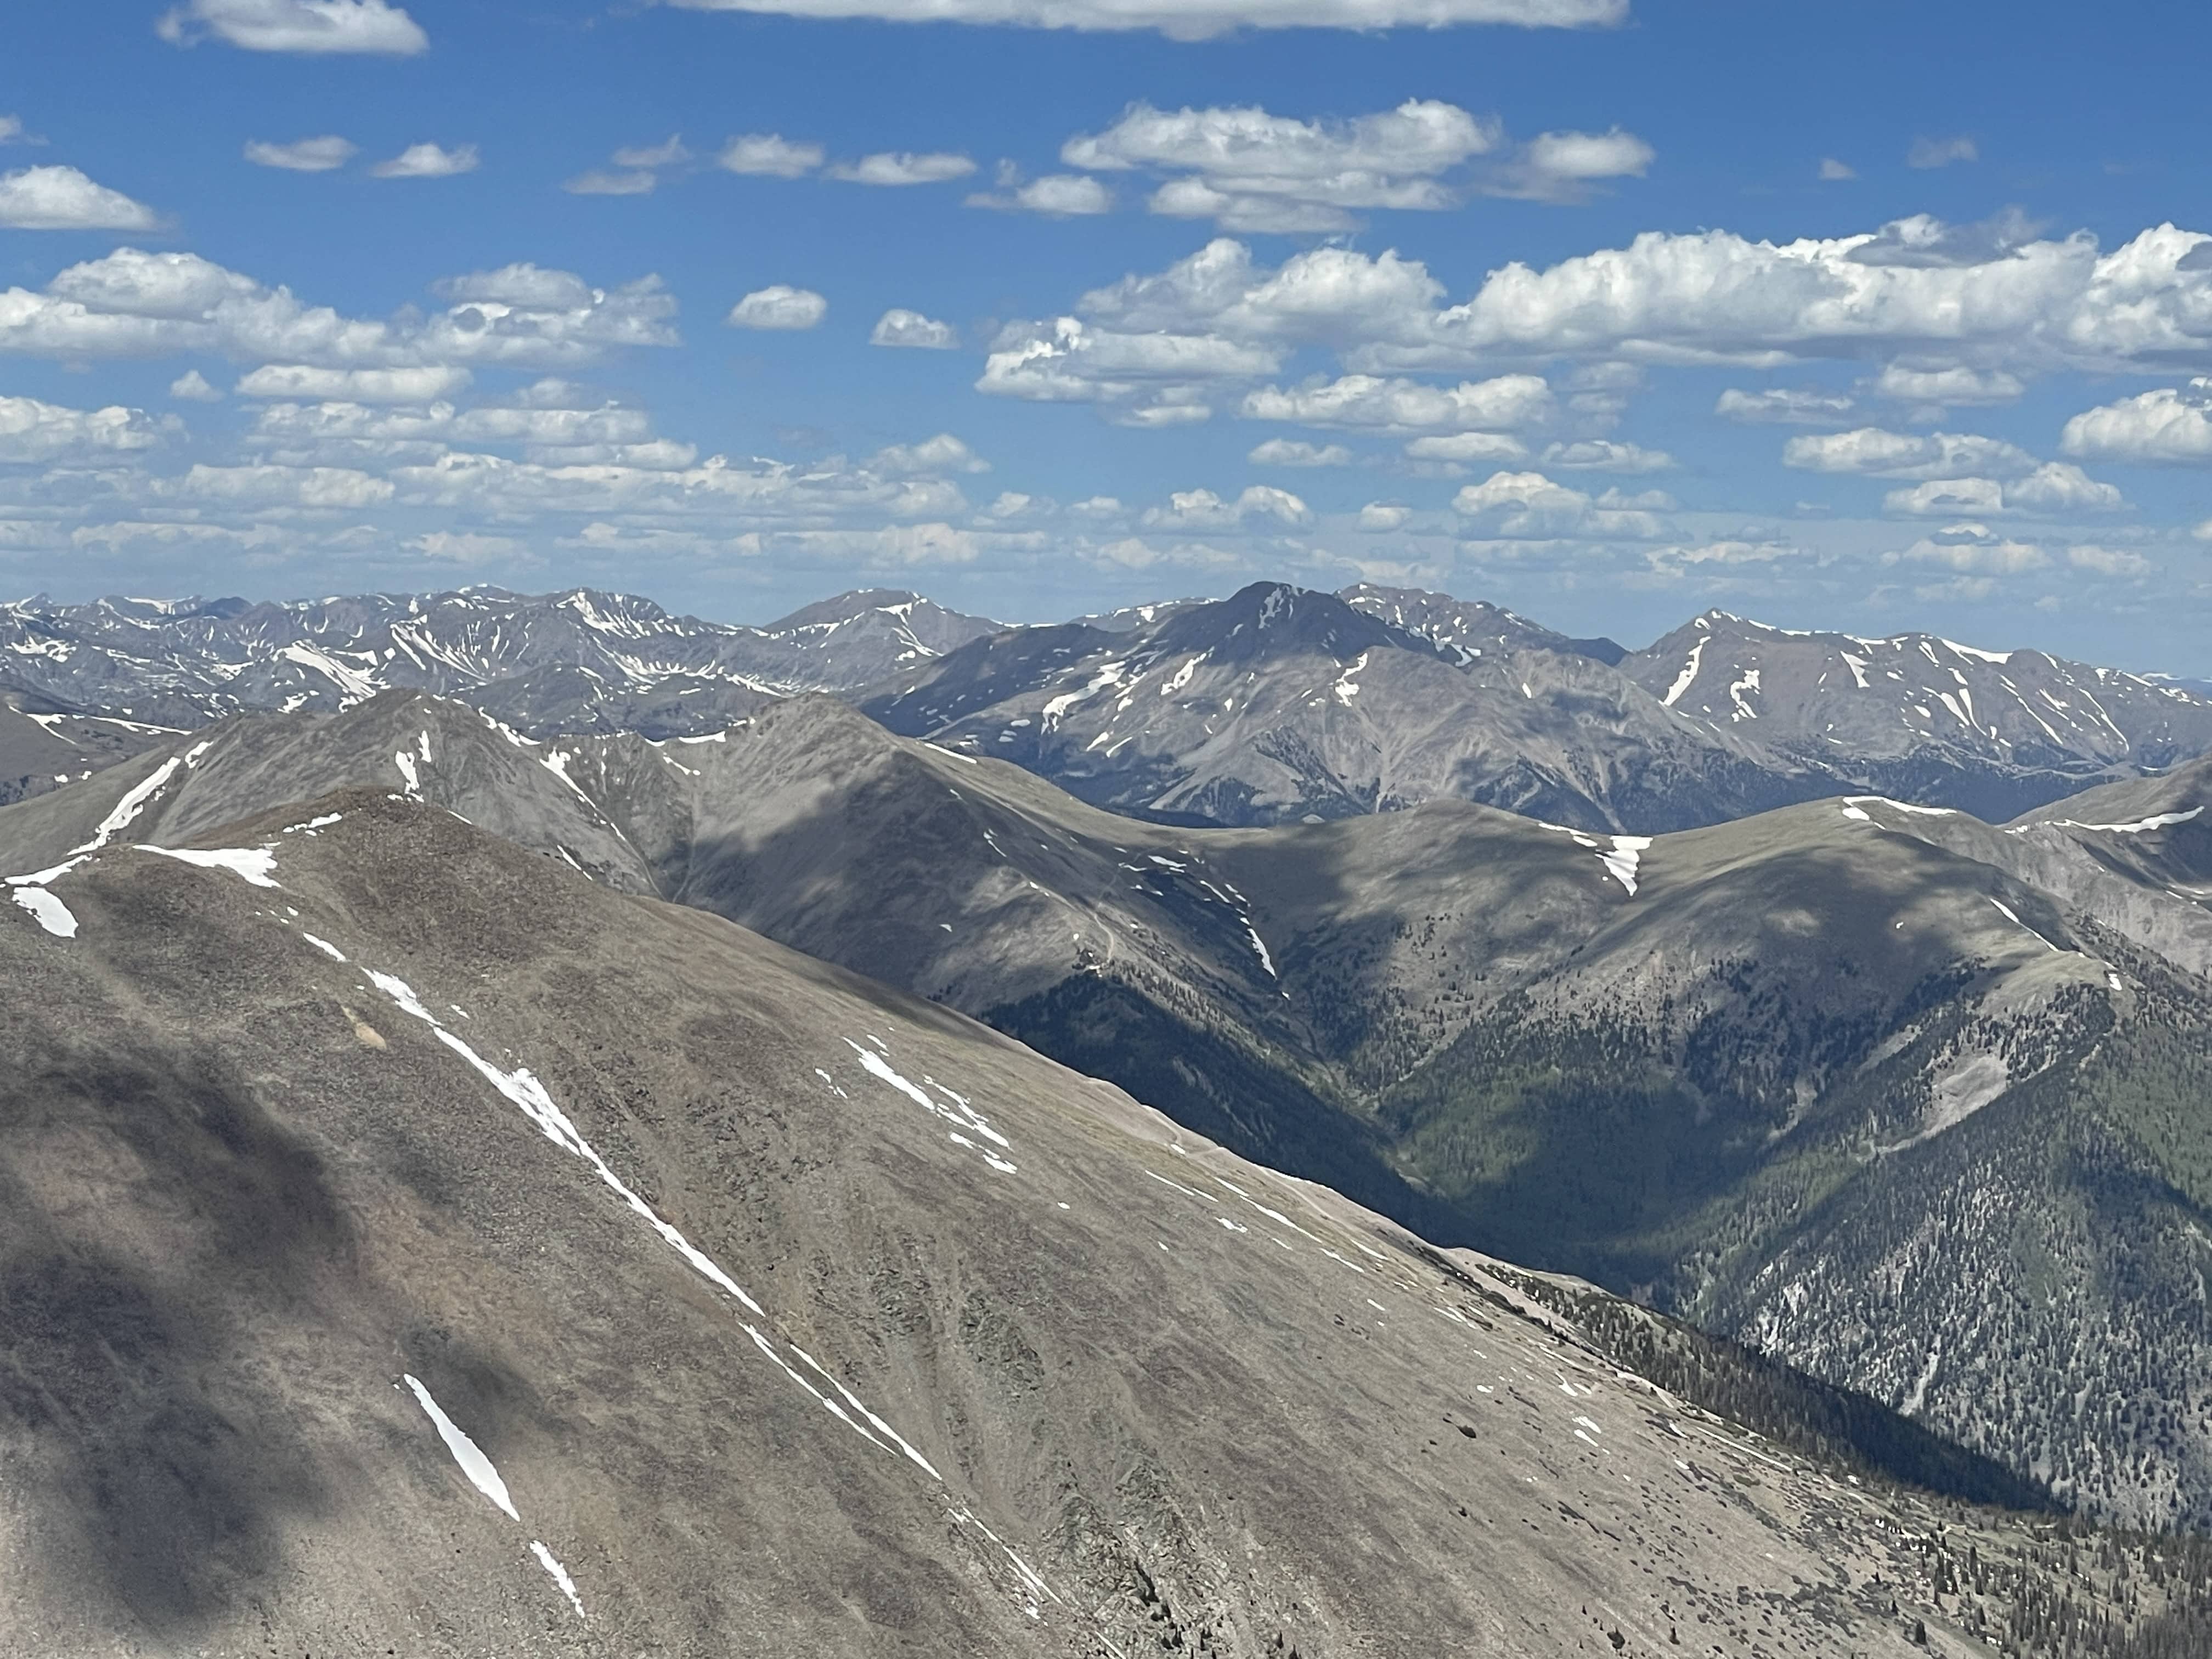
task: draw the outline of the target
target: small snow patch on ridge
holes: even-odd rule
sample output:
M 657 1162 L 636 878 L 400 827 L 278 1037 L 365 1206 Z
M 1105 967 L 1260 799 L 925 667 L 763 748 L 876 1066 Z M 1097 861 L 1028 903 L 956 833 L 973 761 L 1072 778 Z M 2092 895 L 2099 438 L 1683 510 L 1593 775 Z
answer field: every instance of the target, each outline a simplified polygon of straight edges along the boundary
M 12 894 L 15 902 L 31 915 L 46 933 L 60 939 L 72 939 L 77 934 L 79 924 L 74 915 L 59 897 L 40 886 L 23 885 L 15 888 Z
M 199 867 L 228 869 L 255 886 L 274 889 L 280 885 L 270 877 L 275 865 L 274 853 L 269 848 L 238 849 L 173 849 L 138 843 L 136 850 L 155 854 Z
M 1613 851 L 1601 851 L 1599 855 L 1607 870 L 1621 884 L 1631 896 L 1636 896 L 1638 887 L 1638 871 L 1641 854 L 1652 845 L 1652 837 L 1642 836 L 1614 836 Z
M 2138 835 L 2193 821 L 2201 816 L 2205 810 L 2202 805 L 2185 811 L 2157 815 L 2126 823 L 2094 823 L 2067 820 L 2051 821 L 2047 827 L 2075 829 L 2097 832 L 2130 835 Z

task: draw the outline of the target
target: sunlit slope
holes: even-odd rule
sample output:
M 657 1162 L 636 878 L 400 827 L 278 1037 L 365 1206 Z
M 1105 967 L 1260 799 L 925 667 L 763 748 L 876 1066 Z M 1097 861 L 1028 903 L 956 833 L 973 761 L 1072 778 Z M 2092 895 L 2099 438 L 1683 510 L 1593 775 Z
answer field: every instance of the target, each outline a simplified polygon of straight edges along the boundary
M 1940 1635 L 2000 1626 L 2045 1577 L 2011 1522 L 1849 1483 L 1623 1373 L 1501 1268 L 1432 1259 L 1399 1231 L 1325 1193 L 1267 1173 L 950 1012 L 790 952 L 711 916 L 613 892 L 392 790 L 349 791 L 228 827 L 215 843 L 111 844 L 0 912 L 1 1279 L 10 1310 L 0 1376 L 0 1524 L 10 1562 L 0 1638 L 17 1650 L 635 1654 L 1561 1653 L 1723 1644 L 1724 1652 L 1908 1654 L 1916 1619 Z M 1989 1571 L 1971 1602 L 1951 1580 L 1971 1542 Z

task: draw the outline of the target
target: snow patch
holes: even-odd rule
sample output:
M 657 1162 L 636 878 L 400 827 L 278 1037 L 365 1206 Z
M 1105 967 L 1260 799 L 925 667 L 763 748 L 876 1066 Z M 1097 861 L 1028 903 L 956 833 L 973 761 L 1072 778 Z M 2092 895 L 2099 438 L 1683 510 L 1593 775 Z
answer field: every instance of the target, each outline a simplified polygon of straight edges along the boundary
M 901 1074 L 879 1054 L 846 1038 L 866 1071 L 903 1094 L 933 1116 L 981 1136 L 1002 1150 L 1011 1150 L 1010 1141 L 970 1106 L 966 1098 L 941 1085 L 933 1085 L 954 1103 L 950 1107 L 941 1104 L 925 1090 Z M 1004 1173 L 1017 1173 L 1016 1166 L 985 1151 L 986 1163 Z
M 2061 948 L 2027 924 L 2007 905 L 1992 896 L 1989 901 L 2007 920 L 2045 945 L 2051 951 L 2062 953 Z
M 134 821 L 146 805 L 165 787 L 182 763 L 180 757 L 172 757 L 125 795 L 96 828 L 92 840 L 70 850 L 75 854 L 96 851 L 105 847 L 114 835 Z
M 1613 851 L 1601 851 L 1600 858 L 1606 868 L 1624 887 L 1632 897 L 1638 892 L 1640 856 L 1652 845 L 1652 837 L 1614 836 Z
M 533 1540 L 531 1546 L 532 1552 L 545 1571 L 552 1577 L 573 1607 L 580 1620 L 586 1616 L 574 1583 L 567 1570 L 542 1541 Z
M 154 854 L 202 868 L 228 869 L 253 885 L 274 890 L 280 885 L 271 876 L 276 862 L 273 851 L 268 848 L 175 849 L 137 843 L 136 850 Z
M 1367 665 L 1371 653 L 1363 652 L 1356 660 L 1344 670 L 1332 689 L 1335 699 L 1343 706 L 1349 707 L 1360 690 L 1355 678 Z
M 1757 711 L 1745 701 L 1745 692 L 1758 693 L 1761 690 L 1761 671 L 1756 668 L 1745 669 L 1741 678 L 1729 685 L 1729 693 L 1735 709 L 1730 720 L 1759 718 Z
M 1079 691 L 1062 694 L 1048 700 L 1042 708 L 1042 727 L 1048 731 L 1057 726 L 1066 714 L 1079 704 L 1101 692 L 1120 685 L 1127 665 L 1126 660 L 1103 664 L 1090 682 Z
M 1914 805 L 1881 796 L 1846 797 L 1846 806 L 1862 806 L 1870 804 L 1881 805 L 1900 812 L 1924 816 L 1956 816 L 1956 810 Z
M 22 885 L 15 888 L 12 895 L 15 902 L 31 915 L 46 932 L 58 938 L 70 939 L 76 935 L 79 925 L 73 914 L 61 899 L 41 886 Z
M 2048 821 L 2048 828 L 2069 828 L 2106 833 L 2138 835 L 2196 820 L 2205 810 L 2202 805 L 2186 811 L 2157 815 L 2126 823 L 2094 823 L 2065 820 Z
M 1691 688 L 1699 672 L 1703 650 L 1709 641 L 1709 637 L 1700 637 L 1696 642 L 1684 667 L 1662 698 L 1662 705 L 1670 708 Z
M 447 1415 L 422 1383 L 410 1373 L 402 1378 L 434 1425 L 449 1453 L 471 1482 L 488 1498 L 512 1519 L 520 1519 L 505 1482 L 491 1461 L 464 1431 Z

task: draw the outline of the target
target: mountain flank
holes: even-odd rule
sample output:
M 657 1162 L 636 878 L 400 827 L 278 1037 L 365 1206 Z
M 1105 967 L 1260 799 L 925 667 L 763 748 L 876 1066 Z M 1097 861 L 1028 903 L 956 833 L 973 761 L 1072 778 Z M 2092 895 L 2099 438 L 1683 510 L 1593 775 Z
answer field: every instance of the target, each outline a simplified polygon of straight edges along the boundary
M 198 837 L 110 841 L 0 913 L 0 1525 L 11 1563 L 0 1629 L 16 1650 L 175 1654 L 254 1651 L 994 1655 L 1583 1653 L 2168 1653 L 2203 1630 L 2203 1566 L 2183 1546 L 2150 1547 L 1911 1490 L 1758 1437 L 1624 1366 L 1557 1292 L 1482 1256 L 1439 1253 L 1339 1196 L 1264 1170 L 946 1010 L 787 950 L 715 916 L 611 890 L 383 783 L 287 805 Z
M 2170 1379 L 2208 1374 L 2191 1242 L 2208 1229 L 2203 1098 L 2211 998 L 2177 941 L 2197 938 L 2205 906 L 2175 886 L 2197 863 L 2186 774 L 2166 780 L 2141 828 L 2005 825 L 1860 795 L 1657 838 L 1596 834 L 1459 802 L 1273 830 L 1217 830 L 1140 823 L 1091 808 L 1016 766 L 893 736 L 834 698 L 787 699 L 706 740 L 532 740 L 460 706 L 401 693 L 336 715 L 244 719 L 0 815 L 0 828 L 28 871 L 60 866 L 87 845 L 177 837 L 351 783 L 442 807 L 623 890 L 694 905 L 969 1014 L 1256 1161 L 1332 1187 L 1432 1239 L 1600 1281 L 1897 1408 L 2094 1512 L 2148 1526 L 2197 1522 L 2212 1494 L 2208 1404 Z M 2049 842 L 2133 900 L 2088 903 L 2007 853 Z M 2138 863 L 2095 858 L 2112 842 Z

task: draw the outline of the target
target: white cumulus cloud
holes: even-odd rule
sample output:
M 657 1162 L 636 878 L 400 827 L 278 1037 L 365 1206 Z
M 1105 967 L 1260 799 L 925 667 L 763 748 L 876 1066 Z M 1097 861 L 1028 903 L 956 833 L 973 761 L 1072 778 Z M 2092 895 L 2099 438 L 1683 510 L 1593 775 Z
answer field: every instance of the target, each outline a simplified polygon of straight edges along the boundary
M 1894 362 L 1885 365 L 1871 387 L 1877 395 L 1937 410 L 1959 405 L 1998 404 L 2015 401 L 2025 394 L 2025 384 L 2014 375 L 2000 370 L 1982 370 L 1960 363 L 1929 368 Z
M 1846 422 L 1856 408 L 1855 399 L 1847 395 L 1808 389 L 1776 389 L 1752 392 L 1732 388 L 1724 390 L 1715 404 L 1716 416 L 1744 424 L 1840 425 Z
M 980 473 L 990 471 L 989 464 L 975 455 L 967 444 L 950 433 L 942 433 L 914 445 L 892 445 L 879 451 L 866 463 L 870 471 L 888 477 L 930 476 L 951 472 Z
M 716 166 L 734 173 L 796 179 L 823 167 L 825 158 L 824 148 L 817 143 L 787 141 L 777 133 L 746 135 L 730 138 L 716 157 Z
M 1482 531 L 1512 538 L 1545 538 L 1571 536 L 1655 540 L 1665 533 L 1657 513 L 1674 507 L 1673 499 L 1658 491 L 1626 498 L 1610 489 L 1598 498 L 1558 483 L 1538 471 L 1498 471 L 1480 484 L 1463 485 L 1451 501 L 1452 511 Z
M 1937 138 L 1922 137 L 1916 139 L 1907 153 L 1907 167 L 1917 169 L 1935 169 L 1958 163 L 1977 161 L 1979 158 L 1978 144 L 1971 138 L 1964 137 Z
M 1678 465 L 1673 456 L 1663 451 L 1645 448 L 1632 443 L 1599 439 L 1555 442 L 1547 447 L 1540 459 L 1545 465 L 1561 470 L 1600 471 L 1620 474 L 1644 474 L 1672 470 Z
M 1147 172 L 1166 177 L 1149 201 L 1152 213 L 1210 220 L 1232 231 L 1315 233 L 1354 229 L 1362 210 L 1445 210 L 1476 193 L 1569 200 L 1596 179 L 1642 173 L 1653 157 L 1648 144 L 1627 134 L 1550 133 L 1519 146 L 1507 143 L 1501 122 L 1440 100 L 1410 100 L 1392 110 L 1340 120 L 1303 120 L 1252 106 L 1163 110 L 1137 103 L 1102 133 L 1073 137 L 1061 147 L 1063 163 L 1093 173 Z
M 441 178 L 459 175 L 476 170 L 481 162 L 478 149 L 475 144 L 460 144 L 449 150 L 434 143 L 426 142 L 410 145 L 398 156 L 375 165 L 369 171 L 377 178 Z
M 2034 544 L 2009 538 L 1976 521 L 1966 520 L 1944 526 L 1899 552 L 1883 555 L 1884 564 L 1902 562 L 1940 566 L 1966 575 L 1990 578 L 2026 574 L 2050 568 L 2051 561 L 2043 549 Z
M 358 469 L 335 467 L 290 467 L 263 464 L 226 465 L 197 464 L 175 484 L 175 494 L 250 510 L 290 507 L 313 509 L 356 509 L 389 503 L 397 493 L 393 482 Z
M 870 344 L 881 347 L 933 349 L 956 349 L 959 343 L 957 331 L 951 325 L 908 308 L 894 307 L 884 312 L 871 331 Z
M 89 411 L 52 404 L 33 398 L 0 396 L 0 462 L 19 464 L 144 450 L 159 446 L 165 435 L 180 428 L 174 416 L 155 417 L 143 411 L 116 405 Z
M 407 550 L 431 560 L 466 566 L 511 562 L 527 553 L 526 544 L 516 538 L 472 532 L 432 531 L 406 539 L 404 544 Z
M 1907 435 L 1870 427 L 1835 434 L 1791 438 L 1784 447 L 1783 464 L 1792 468 L 1829 473 L 1852 473 L 1900 478 L 1943 478 L 1972 471 L 2003 476 L 2031 472 L 2037 462 L 2027 452 L 2005 441 L 1976 435 L 1941 433 Z
M 24 168 L 0 175 L 0 228 L 34 230 L 146 230 L 158 228 L 160 218 L 153 210 L 119 192 L 99 185 L 74 167 L 52 165 Z
M 611 161 L 617 167 L 648 170 L 677 164 L 691 160 L 691 153 L 678 134 L 658 144 L 618 148 L 612 153 Z
M 1138 332 L 1093 328 L 1077 318 L 1064 317 L 1049 323 L 1009 324 L 994 341 L 975 388 L 986 393 L 1051 402 L 1085 402 L 1121 406 L 1133 414 L 1155 409 L 1194 411 L 1200 419 L 1211 409 L 1200 394 L 1207 382 L 1249 379 L 1273 372 L 1280 359 L 1274 350 L 1208 334 L 1184 334 L 1162 331 Z
M 168 389 L 168 395 L 173 399 L 191 402 L 212 403 L 222 400 L 223 393 L 205 379 L 198 370 L 192 369 L 173 380 Z
M 2199 465 L 2212 463 L 2212 378 L 2197 378 L 2184 388 L 2163 387 L 2082 412 L 2069 419 L 2063 431 L 2062 447 L 2069 455 L 2128 464 Z
M 874 186 L 902 187 L 945 182 L 968 176 L 975 171 L 975 163 L 967 155 L 950 153 L 884 152 L 867 155 L 854 162 L 830 167 L 827 175 L 844 181 Z
M 380 404 L 418 404 L 453 396 L 469 386 L 472 378 L 467 369 L 448 365 L 426 366 L 386 369 L 341 369 L 295 364 L 263 366 L 241 377 L 233 390 L 240 396 L 252 398 L 336 400 Z
M 2094 544 L 2076 544 L 2067 549 L 2067 562 L 2075 568 L 2089 570 L 2107 576 L 2133 578 L 2152 574 L 2157 567 L 2142 555 L 2130 550 L 2113 549 Z
M 1402 528 L 1411 515 L 1411 509 L 1402 505 L 1370 502 L 1361 507 L 1358 519 L 1358 528 L 1364 532 L 1385 534 Z
M 746 294 L 731 310 L 725 321 L 731 326 L 771 331 L 802 331 L 816 327 L 827 314 L 828 301 L 819 293 L 784 284 L 776 284 Z
M 1254 465 L 1289 468 L 1320 468 L 1351 465 L 1356 459 L 1351 450 L 1340 444 L 1316 445 L 1299 441 L 1278 438 L 1265 441 L 1249 452 L 1248 461 Z
M 966 206 L 1003 211 L 1030 211 L 1050 217 L 1088 216 L 1108 213 L 1115 204 L 1111 191 L 1097 179 L 1074 174 L 1050 174 L 1024 182 L 1007 180 L 995 191 L 973 193 L 964 199 Z
M 1450 464 L 1512 464 L 1528 459 L 1528 447 L 1520 439 L 1506 434 L 1483 432 L 1466 432 L 1419 437 L 1406 444 L 1406 454 L 1417 460 Z
M 1245 417 L 1327 428 L 1369 428 L 1396 432 L 1430 430 L 1506 430 L 1543 419 L 1552 411 L 1553 398 L 1547 383 L 1539 375 L 1513 374 L 1449 387 L 1369 375 L 1350 375 L 1330 380 L 1322 377 L 1290 389 L 1271 386 L 1253 391 L 1243 401 L 1241 411 Z
M 358 146 L 339 135 L 325 135 L 284 143 L 255 140 L 246 143 L 243 159 L 256 165 L 286 170 L 313 173 L 339 169 L 358 152 Z
M 62 270 L 43 290 L 0 289 L 0 350 L 71 361 L 186 353 L 264 363 L 304 363 L 332 368 L 389 368 L 477 362 L 548 367 L 590 361 L 612 348 L 673 345 L 675 303 L 654 276 L 610 289 L 596 289 L 573 274 L 520 264 L 456 278 L 438 286 L 449 307 L 424 315 L 410 311 L 390 321 L 349 318 L 188 252 L 151 253 L 128 247 Z
M 2161 225 L 2106 253 L 2088 234 L 2026 240 L 2014 220 L 1959 229 L 1924 217 L 1850 236 L 1774 245 L 1725 232 L 1644 233 L 1626 246 L 1571 257 L 1543 270 L 1513 262 L 1492 270 L 1470 298 L 1451 305 L 1426 267 L 1389 250 L 1373 256 L 1340 246 L 1313 249 L 1267 270 L 1243 243 L 1223 238 L 1158 274 L 1133 276 L 1083 296 L 1073 309 L 1084 320 L 1113 329 L 1334 346 L 1352 369 L 1376 373 L 1461 368 L 1516 357 L 1777 367 L 1793 361 L 1939 359 L 2020 376 L 2063 368 L 2095 371 L 2212 363 L 2212 258 L 2195 254 L 2212 236 Z
M 1250 520 L 1262 520 L 1288 526 L 1300 526 L 1312 522 L 1312 509 L 1297 495 L 1268 486 L 1253 484 L 1231 501 L 1205 489 L 1170 493 L 1168 507 L 1147 508 L 1140 520 L 1146 528 L 1186 532 L 1237 531 Z
M 2116 487 L 2091 478 L 2070 463 L 2045 463 L 2018 479 L 2001 480 L 1981 477 L 1936 478 L 1887 495 L 1884 506 L 1888 512 L 1917 516 L 1996 515 L 2021 513 L 2061 515 L 2079 512 L 2111 512 L 2125 508 L 2125 499 Z
M 414 55 L 428 49 L 428 37 L 405 10 L 384 0 L 189 0 L 164 14 L 156 22 L 157 33 L 174 45 L 191 45 L 210 37 L 246 50 L 282 53 Z

